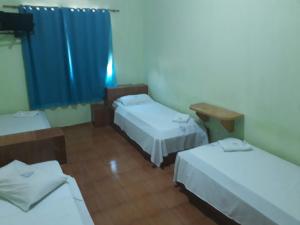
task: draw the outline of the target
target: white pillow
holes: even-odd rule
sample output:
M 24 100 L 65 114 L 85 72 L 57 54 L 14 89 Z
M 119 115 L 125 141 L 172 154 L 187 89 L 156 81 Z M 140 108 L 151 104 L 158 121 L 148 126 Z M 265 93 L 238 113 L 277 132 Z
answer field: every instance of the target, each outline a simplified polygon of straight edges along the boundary
M 62 174 L 58 174 L 50 173 L 41 169 L 37 169 L 31 166 L 16 160 L 1 168 L 0 169 L 0 197 L 10 202 L 25 211 L 29 211 L 32 207 L 54 190 L 62 185 L 67 180 L 67 176 Z
M 151 97 L 149 95 L 145 94 L 140 94 L 136 95 L 129 95 L 121 97 L 115 101 L 122 103 L 120 104 L 122 104 L 126 106 L 133 105 L 141 104 L 153 101 Z

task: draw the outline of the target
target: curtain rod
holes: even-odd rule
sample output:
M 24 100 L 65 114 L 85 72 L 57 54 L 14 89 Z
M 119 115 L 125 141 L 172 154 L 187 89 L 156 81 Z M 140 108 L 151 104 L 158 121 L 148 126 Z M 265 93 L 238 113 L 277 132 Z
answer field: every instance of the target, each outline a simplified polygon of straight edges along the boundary
M 16 9 L 23 6 L 24 5 L 4 5 L 1 7 L 6 8 L 11 8 Z M 120 10 L 118 9 L 104 9 L 114 13 L 120 12 Z M 55 8 L 56 7 L 60 7 L 58 6 L 33 6 L 36 7 L 51 7 Z M 73 7 L 69 7 L 67 8 L 71 8 Z M 72 8 L 77 8 L 75 7 L 74 7 Z

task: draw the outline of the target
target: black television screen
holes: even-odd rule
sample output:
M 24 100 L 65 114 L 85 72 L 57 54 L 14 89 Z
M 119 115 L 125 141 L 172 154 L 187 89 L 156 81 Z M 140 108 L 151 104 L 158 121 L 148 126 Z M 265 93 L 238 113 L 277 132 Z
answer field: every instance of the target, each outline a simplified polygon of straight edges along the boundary
M 33 15 L 31 14 L 10 13 L 6 12 L 0 12 L 0 30 L 4 31 L 25 31 L 29 32 L 33 30 Z

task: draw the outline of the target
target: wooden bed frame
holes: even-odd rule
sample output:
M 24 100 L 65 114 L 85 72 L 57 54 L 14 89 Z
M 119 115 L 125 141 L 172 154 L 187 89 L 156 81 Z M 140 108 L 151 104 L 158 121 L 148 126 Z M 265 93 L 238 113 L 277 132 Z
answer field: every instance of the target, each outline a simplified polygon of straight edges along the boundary
M 196 206 L 199 210 L 219 224 L 230 225 L 238 225 L 237 223 L 230 219 L 207 203 L 198 198 L 197 196 L 190 192 L 185 188 L 183 184 L 177 183 L 176 185 L 180 187 L 180 191 L 186 194 L 192 204 Z M 137 85 L 127 85 L 119 86 L 115 88 L 110 88 L 106 90 L 106 99 L 105 103 L 111 110 L 112 115 L 112 119 L 114 114 L 114 109 L 111 104 L 120 97 L 132 94 L 148 94 L 148 86 L 143 84 Z M 150 161 L 150 155 L 145 152 L 140 146 L 131 139 L 117 126 L 112 123 L 112 126 L 132 144 L 136 147 L 145 159 Z M 175 162 L 176 156 L 177 153 L 171 153 L 168 157 L 164 158 L 164 162 L 162 163 L 161 168 L 163 168 Z M 154 165 L 153 163 L 153 167 L 157 167 Z
M 225 215 L 206 202 L 201 199 L 191 192 L 186 189 L 184 185 L 185 184 L 177 183 L 176 186 L 179 186 L 181 192 L 186 194 L 188 197 L 190 202 L 195 206 L 203 213 L 208 217 L 215 221 L 217 224 L 224 225 L 239 225 L 238 223 L 229 218 Z
M 105 99 L 105 103 L 110 109 L 110 110 L 114 111 L 112 105 L 114 101 L 123 96 L 129 95 L 142 94 L 148 94 L 148 86 L 144 84 L 139 84 L 133 85 L 129 84 L 127 85 L 120 85 L 116 87 L 112 88 L 107 88 L 106 91 L 105 95 L 106 95 Z
M 114 101 L 123 96 L 129 95 L 140 94 L 148 94 L 148 86 L 144 84 L 139 84 L 133 85 L 129 84 L 127 85 L 120 85 L 116 87 L 112 88 L 107 88 L 106 91 L 106 105 L 107 103 L 110 107 Z
M 50 128 L 46 129 L 34 131 L 15 134 L 10 135 L 0 136 L 0 166 L 6 165 L 8 163 L 14 160 L 19 160 L 29 164 L 52 160 L 57 160 L 61 164 L 66 163 L 67 161 L 65 145 L 65 139 L 63 131 L 59 128 Z
M 112 105 L 114 101 L 123 96 L 129 95 L 140 94 L 148 94 L 148 86 L 144 84 L 139 84 L 133 85 L 130 84 L 126 85 L 120 85 L 116 87 L 112 88 L 108 88 L 106 89 L 105 98 L 105 104 L 108 108 L 109 112 L 110 124 L 113 125 L 114 115 L 114 109 Z
M 131 139 L 117 126 L 113 124 L 114 113 L 114 109 L 112 105 L 114 101 L 123 96 L 129 95 L 140 94 L 148 94 L 148 86 L 144 84 L 137 84 L 135 85 L 121 85 L 117 87 L 113 88 L 110 88 L 106 89 L 106 98 L 105 103 L 108 107 L 110 112 L 111 124 L 116 130 L 120 133 L 132 144 L 136 147 L 145 159 L 150 161 L 150 155 L 143 150 L 140 146 Z M 172 153 L 165 157 L 163 162 L 160 168 L 164 168 L 164 167 L 174 163 L 176 158 L 176 153 Z M 153 164 L 153 167 L 157 167 L 157 166 Z

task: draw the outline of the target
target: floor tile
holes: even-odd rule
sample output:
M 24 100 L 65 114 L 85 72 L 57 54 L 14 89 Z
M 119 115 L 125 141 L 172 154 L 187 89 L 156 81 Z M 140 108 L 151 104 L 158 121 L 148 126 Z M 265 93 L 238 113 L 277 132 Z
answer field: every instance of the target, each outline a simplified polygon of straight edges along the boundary
M 120 188 L 118 189 L 112 189 L 111 191 L 107 192 L 98 192 L 96 193 L 97 197 L 97 203 L 98 209 L 102 211 L 104 210 L 111 209 L 129 201 L 129 197 L 128 197 L 126 192 L 122 189 Z
M 129 185 L 124 186 L 124 190 L 126 191 L 128 195 L 132 200 L 143 197 L 146 195 L 152 194 L 151 193 L 147 187 L 147 183 L 143 182 L 137 182 Z
M 170 211 L 164 211 L 151 217 L 151 225 L 183 225 L 180 221 L 177 215 L 174 213 Z
M 114 224 L 115 225 L 128 225 L 141 218 L 142 216 L 139 210 L 135 207 L 133 203 L 126 203 L 112 209 L 108 211 L 107 212 Z
M 172 208 L 177 206 L 183 203 L 188 202 L 188 199 L 186 195 L 182 193 L 177 189 L 173 187 L 165 190 L 160 193 L 161 198 L 167 206 L 167 207 Z
M 188 202 L 186 202 L 176 207 L 171 210 L 172 211 L 176 214 L 177 214 L 181 222 L 186 225 L 197 224 L 201 224 L 206 217 L 205 216 L 201 211 L 194 206 Z
M 93 220 L 95 225 L 114 225 L 112 221 L 107 213 L 99 212 L 95 212 L 93 216 Z
M 156 194 L 152 194 L 143 197 L 139 199 L 135 200 L 135 204 L 137 208 L 139 208 L 142 212 L 143 217 L 148 217 L 161 212 L 167 209 L 167 207 L 163 201 L 162 202 L 160 196 L 154 195 Z

